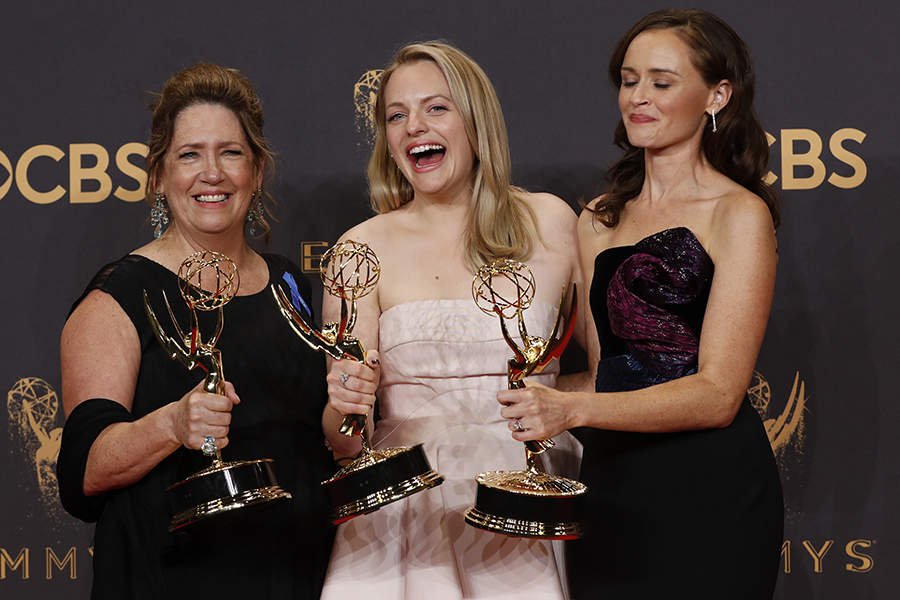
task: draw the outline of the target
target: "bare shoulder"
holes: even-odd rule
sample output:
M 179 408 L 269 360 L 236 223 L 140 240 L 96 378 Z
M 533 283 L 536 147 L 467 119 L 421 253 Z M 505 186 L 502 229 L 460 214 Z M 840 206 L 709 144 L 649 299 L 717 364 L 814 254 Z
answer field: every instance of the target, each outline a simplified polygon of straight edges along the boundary
M 390 212 L 371 217 L 348 230 L 339 238 L 339 241 L 351 240 L 364 243 L 371 245 L 378 245 L 390 236 L 392 228 L 392 222 L 395 218 L 394 212 Z
M 562 215 L 570 213 L 574 216 L 574 212 L 568 203 L 557 196 L 546 192 L 526 192 L 523 196 L 524 200 L 536 211 L 544 211 L 550 214 L 555 214 Z
M 67 414 L 79 403 L 89 398 L 100 397 L 114 399 L 129 408 L 139 367 L 141 347 L 137 332 L 128 316 L 112 296 L 100 290 L 94 290 L 85 297 L 66 322 L 61 338 L 61 361 L 63 400 Z
M 122 322 L 127 321 L 130 325 L 130 320 L 117 301 L 108 293 L 95 289 L 87 294 L 74 310 L 66 323 L 64 330 L 64 336 L 66 331 L 76 331 L 83 325 L 88 325 L 91 330 L 94 324 L 102 324 L 112 321 Z
M 524 199 L 534 212 L 542 229 L 546 227 L 570 229 L 574 230 L 577 220 L 577 215 L 570 205 L 560 198 L 550 193 L 525 193 Z
M 601 198 L 601 196 L 590 201 L 582 211 L 578 219 L 578 238 L 583 254 L 587 254 L 595 256 L 608 247 L 610 243 L 610 237 L 614 229 L 606 226 L 598 220 L 594 211 Z
M 597 204 L 601 198 L 597 197 L 590 201 L 581 212 L 579 216 L 579 224 L 578 222 L 579 233 L 583 230 L 595 230 L 599 224 L 597 221 L 595 212 Z
M 716 204 L 712 216 L 712 225 L 716 232 L 730 232 L 754 230 L 774 232 L 774 226 L 770 210 L 764 201 L 758 196 L 743 188 L 739 188 L 735 192 L 722 197 Z
M 717 251 L 738 246 L 747 246 L 752 243 L 757 243 L 774 248 L 775 242 L 775 230 L 771 214 L 767 205 L 760 197 L 743 188 L 740 188 L 718 200 L 713 211 L 711 223 L 709 254 L 715 258 Z

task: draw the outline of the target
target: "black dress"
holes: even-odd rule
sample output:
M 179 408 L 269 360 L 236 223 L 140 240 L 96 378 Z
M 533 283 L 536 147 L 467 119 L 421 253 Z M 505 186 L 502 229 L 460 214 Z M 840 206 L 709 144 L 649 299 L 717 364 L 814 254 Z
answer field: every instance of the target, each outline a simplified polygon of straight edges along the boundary
M 59 463 L 62 501 L 68 510 L 84 520 L 97 521 L 93 553 L 94 580 L 91 598 L 158 600 L 162 598 L 318 599 L 332 545 L 333 529 L 327 523 L 327 501 L 319 484 L 334 473 L 333 463 L 321 429 L 321 416 L 326 400 L 324 357 L 303 343 L 284 322 L 269 289 L 253 295 L 235 297 L 224 309 L 224 330 L 216 346 L 222 352 L 224 377 L 233 384 L 241 402 L 233 407 L 228 446 L 223 449 L 223 461 L 273 459 L 279 485 L 291 494 L 293 499 L 207 530 L 180 535 L 167 532 L 172 514 L 164 494 L 167 487 L 211 463 L 200 451 L 179 448 L 134 485 L 93 498 L 83 497 L 80 488 L 88 449 L 99 431 L 111 422 L 134 420 L 180 398 L 206 376 L 202 369 L 189 370 L 166 356 L 150 328 L 143 304 L 143 290 L 147 290 L 154 313 L 170 336 L 176 335 L 161 294 L 164 290 L 182 329 L 189 326 L 187 306 L 180 296 L 175 273 L 148 259 L 131 255 L 102 269 L 84 293 L 98 288 L 111 295 L 129 316 L 140 337 L 142 359 L 131 414 L 110 400 L 88 400 L 77 407 L 67 421 Z M 309 305 L 310 284 L 298 268 L 285 258 L 266 254 L 271 283 L 281 286 L 297 305 Z M 198 311 L 201 333 L 212 333 L 216 314 Z
M 622 598 L 771 599 L 778 570 L 783 531 L 783 503 L 779 474 L 761 419 L 746 398 L 733 422 L 727 428 L 667 433 L 635 433 L 586 428 L 578 432 L 585 445 L 580 480 L 588 486 L 589 528 L 586 536 L 567 545 L 572 594 L 576 600 Z M 714 269 L 712 261 L 690 230 L 679 227 L 654 234 L 634 246 L 610 248 L 596 257 L 590 301 L 602 348 L 596 384 L 597 392 L 625 391 L 645 388 L 696 372 L 699 339 Z

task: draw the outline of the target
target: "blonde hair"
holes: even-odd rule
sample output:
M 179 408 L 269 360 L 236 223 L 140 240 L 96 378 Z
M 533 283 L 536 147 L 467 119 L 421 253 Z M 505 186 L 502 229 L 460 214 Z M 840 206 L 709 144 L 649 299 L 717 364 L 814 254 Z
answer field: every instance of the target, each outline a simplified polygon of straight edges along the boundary
M 525 191 L 510 184 L 511 166 L 506 127 L 496 93 L 486 74 L 468 55 L 446 43 L 434 41 L 403 46 L 383 72 L 377 94 L 374 114 L 377 134 L 367 173 L 372 207 L 380 214 L 395 210 L 413 199 L 414 190 L 391 158 L 386 136 L 385 90 L 391 76 L 399 67 L 423 61 L 434 61 L 447 80 L 453 100 L 462 117 L 469 142 L 475 154 L 473 192 L 468 225 L 466 233 L 464 259 L 466 266 L 474 272 L 482 265 L 499 258 L 507 258 L 524 261 L 531 257 L 536 239 L 540 239 L 535 213 L 524 199 Z

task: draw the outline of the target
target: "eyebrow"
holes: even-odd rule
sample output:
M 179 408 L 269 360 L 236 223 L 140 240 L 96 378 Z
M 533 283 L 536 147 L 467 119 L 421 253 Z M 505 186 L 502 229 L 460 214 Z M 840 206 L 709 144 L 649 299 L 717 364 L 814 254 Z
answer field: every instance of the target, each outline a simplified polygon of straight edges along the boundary
M 676 71 L 670 69 L 662 68 L 651 68 L 648 72 L 655 73 L 661 73 L 670 74 L 681 77 L 680 73 Z M 631 67 L 623 66 L 619 71 L 625 71 L 629 72 L 636 73 L 635 69 Z
M 436 94 L 432 94 L 424 97 L 420 100 L 420 104 L 423 104 L 435 99 L 440 98 L 452 103 L 453 101 L 452 99 L 442 94 L 438 93 Z M 402 102 L 397 101 L 387 104 L 385 108 L 389 108 L 395 106 L 403 106 Z
M 207 144 L 204 142 L 186 142 L 173 150 L 179 151 L 185 149 L 201 149 L 207 147 Z M 217 144 L 213 147 L 220 148 L 235 145 L 239 146 L 243 148 L 244 144 L 242 142 L 234 140 L 236 141 L 228 141 Z

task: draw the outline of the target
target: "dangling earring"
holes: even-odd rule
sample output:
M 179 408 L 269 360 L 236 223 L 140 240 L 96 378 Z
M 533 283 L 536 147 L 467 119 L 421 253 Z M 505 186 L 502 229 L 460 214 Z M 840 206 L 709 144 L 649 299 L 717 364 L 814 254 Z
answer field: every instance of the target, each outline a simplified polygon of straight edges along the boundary
M 715 109 L 712 109 L 712 114 L 711 112 L 712 120 L 712 131 L 714 134 L 717 130 L 716 120 L 715 115 Z
M 251 236 L 255 236 L 255 224 L 261 222 L 264 216 L 264 210 L 262 202 L 262 190 L 260 185 L 257 190 L 251 197 L 251 204 L 247 214 L 246 221 L 250 223 L 249 232 Z
M 154 201 L 151 209 L 150 218 L 150 223 L 154 228 L 154 239 L 159 238 L 162 232 L 162 226 L 169 224 L 168 209 L 165 203 L 165 197 L 158 192 L 155 192 Z

